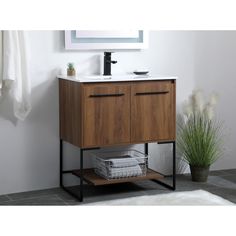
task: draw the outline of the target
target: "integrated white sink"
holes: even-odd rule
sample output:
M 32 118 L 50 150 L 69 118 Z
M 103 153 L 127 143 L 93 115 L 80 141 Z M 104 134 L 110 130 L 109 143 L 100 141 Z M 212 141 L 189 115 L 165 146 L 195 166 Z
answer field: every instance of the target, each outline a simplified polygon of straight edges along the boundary
M 126 75 L 113 75 L 109 76 L 97 75 L 87 75 L 75 77 L 76 76 L 71 76 L 59 75 L 58 78 L 63 79 L 79 82 L 83 83 L 96 82 L 113 82 L 132 81 L 138 81 L 160 80 L 174 80 L 178 78 L 175 76 L 160 76 L 142 75 L 136 75 L 128 74 Z
M 101 75 L 83 76 L 78 79 L 82 82 L 90 82 L 94 81 L 101 82 L 106 82 L 111 81 L 109 82 L 125 81 L 142 80 L 146 80 L 152 78 L 151 76 L 145 75 L 140 76 L 142 75 L 136 76 L 138 75 L 134 75 L 130 74 L 132 75 L 117 75 L 105 76 Z
M 91 75 L 87 76 L 83 76 L 82 78 L 84 79 L 91 80 L 111 80 L 112 78 L 112 76 L 108 76 L 98 75 Z

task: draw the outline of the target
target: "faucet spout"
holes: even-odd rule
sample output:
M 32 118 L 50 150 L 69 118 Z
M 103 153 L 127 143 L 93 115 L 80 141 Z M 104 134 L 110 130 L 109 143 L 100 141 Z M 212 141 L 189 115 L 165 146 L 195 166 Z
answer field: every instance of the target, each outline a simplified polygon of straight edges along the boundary
M 112 60 L 108 60 L 105 62 L 112 64 L 116 64 L 118 62 L 113 60 Z

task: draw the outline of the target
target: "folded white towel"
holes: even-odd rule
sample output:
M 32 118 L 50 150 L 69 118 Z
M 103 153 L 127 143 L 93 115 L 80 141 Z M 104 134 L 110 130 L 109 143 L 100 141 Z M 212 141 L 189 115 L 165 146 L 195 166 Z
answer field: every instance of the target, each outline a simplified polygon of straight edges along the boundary
M 113 158 L 109 160 L 110 162 L 111 167 L 117 167 L 115 168 L 124 167 L 134 166 L 138 165 L 138 161 L 134 158 L 130 157 L 126 158 Z
M 109 173 L 110 178 L 119 178 L 132 177 L 142 175 L 142 171 L 139 165 L 135 165 L 137 166 L 124 167 L 120 168 L 110 168 Z
M 132 177 L 142 175 L 142 171 L 140 166 L 139 165 L 126 167 L 117 168 L 117 167 L 114 168 L 110 167 L 110 168 L 102 164 L 100 165 L 98 165 L 95 170 L 96 170 L 96 173 L 103 176 L 104 177 L 108 179 L 119 178 Z

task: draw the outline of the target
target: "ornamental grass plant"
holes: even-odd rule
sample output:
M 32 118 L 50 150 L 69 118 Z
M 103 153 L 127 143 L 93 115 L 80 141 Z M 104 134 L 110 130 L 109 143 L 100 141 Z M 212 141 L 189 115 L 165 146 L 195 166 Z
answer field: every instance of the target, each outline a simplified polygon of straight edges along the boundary
M 178 127 L 177 146 L 184 159 L 190 166 L 195 167 L 208 167 L 216 161 L 222 155 L 223 149 L 223 127 L 222 123 L 217 120 L 214 115 L 214 109 L 217 103 L 218 97 L 215 93 L 211 94 L 210 98 L 205 103 L 203 93 L 201 90 L 195 90 L 189 98 L 184 104 L 182 118 L 180 122 L 178 122 Z

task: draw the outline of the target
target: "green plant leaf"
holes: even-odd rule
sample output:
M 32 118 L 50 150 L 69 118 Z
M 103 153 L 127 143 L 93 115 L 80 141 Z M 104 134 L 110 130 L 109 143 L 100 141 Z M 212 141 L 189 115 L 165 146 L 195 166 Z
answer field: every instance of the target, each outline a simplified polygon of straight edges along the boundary
M 213 163 L 222 155 L 223 151 L 223 128 L 222 123 L 218 122 L 215 120 L 210 120 L 207 116 L 202 113 L 197 113 L 195 112 L 189 116 L 185 123 L 181 120 L 177 124 L 178 135 L 177 136 L 177 147 L 182 154 L 183 157 L 186 162 L 193 166 L 204 167 L 210 166 Z

